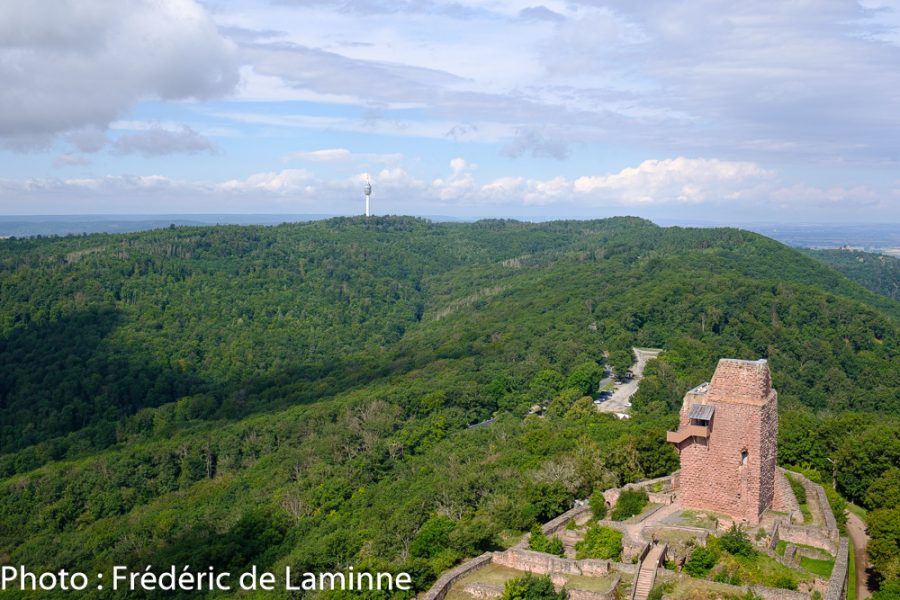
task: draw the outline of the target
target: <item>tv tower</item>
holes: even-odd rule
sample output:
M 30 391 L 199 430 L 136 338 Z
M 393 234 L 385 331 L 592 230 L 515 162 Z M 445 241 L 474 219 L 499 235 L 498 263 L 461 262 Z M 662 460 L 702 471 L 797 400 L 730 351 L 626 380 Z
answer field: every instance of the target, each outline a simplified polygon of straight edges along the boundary
M 372 192 L 372 187 L 369 178 L 368 174 L 366 174 L 366 182 L 364 187 L 365 201 L 365 216 L 368 218 L 370 215 L 370 196 Z

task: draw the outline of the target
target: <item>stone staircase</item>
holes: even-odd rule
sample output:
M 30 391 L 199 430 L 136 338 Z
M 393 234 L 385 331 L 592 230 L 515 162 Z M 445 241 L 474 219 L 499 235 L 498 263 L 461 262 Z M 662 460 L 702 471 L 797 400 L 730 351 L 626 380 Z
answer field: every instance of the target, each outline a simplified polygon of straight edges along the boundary
M 667 546 L 666 544 L 657 542 L 650 548 L 645 557 L 641 562 L 632 592 L 631 600 L 646 600 L 653 586 L 656 577 L 657 569 L 663 560 Z

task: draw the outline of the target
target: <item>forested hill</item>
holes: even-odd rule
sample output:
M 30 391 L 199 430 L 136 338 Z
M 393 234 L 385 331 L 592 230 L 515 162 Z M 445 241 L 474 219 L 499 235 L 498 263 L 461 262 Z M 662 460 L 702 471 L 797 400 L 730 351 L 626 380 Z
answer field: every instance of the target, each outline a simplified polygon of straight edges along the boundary
M 635 218 L 532 224 L 504 221 L 452 224 L 394 217 L 349 218 L 273 227 L 181 228 L 131 234 L 2 241 L 0 250 L 0 563 L 105 568 L 113 564 L 209 564 L 237 570 L 251 564 L 321 571 L 349 565 L 411 570 L 420 589 L 460 558 L 507 544 L 536 521 L 553 517 L 596 488 L 670 472 L 678 461 L 663 441 L 685 390 L 709 378 L 719 357 L 769 358 L 783 413 L 781 458 L 831 473 L 827 459 L 840 456 L 839 489 L 860 503 L 886 466 L 900 462 L 900 302 L 873 293 L 805 255 L 762 236 L 738 230 L 662 228 Z M 605 360 L 627 366 L 632 346 L 665 347 L 663 358 L 650 364 L 629 422 L 594 413 L 590 399 Z M 535 402 L 548 407 L 545 418 L 524 417 Z M 466 428 L 496 414 L 491 427 Z
M 857 251 L 834 249 L 803 249 L 802 252 L 821 262 L 830 266 L 872 291 L 896 300 L 900 300 L 900 259 L 890 256 Z

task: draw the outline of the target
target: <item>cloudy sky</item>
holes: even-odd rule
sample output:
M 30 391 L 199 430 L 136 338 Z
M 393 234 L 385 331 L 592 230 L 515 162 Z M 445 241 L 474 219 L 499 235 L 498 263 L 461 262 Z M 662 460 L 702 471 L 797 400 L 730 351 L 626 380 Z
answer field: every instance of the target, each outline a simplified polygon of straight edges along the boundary
M 362 181 L 371 174 L 374 213 L 464 216 L 593 217 L 624 214 L 699 222 L 900 222 L 900 0 L 767 0 L 626 0 L 57 0 L 51 3 L 0 0 L 0 214 L 309 213 L 360 214 Z

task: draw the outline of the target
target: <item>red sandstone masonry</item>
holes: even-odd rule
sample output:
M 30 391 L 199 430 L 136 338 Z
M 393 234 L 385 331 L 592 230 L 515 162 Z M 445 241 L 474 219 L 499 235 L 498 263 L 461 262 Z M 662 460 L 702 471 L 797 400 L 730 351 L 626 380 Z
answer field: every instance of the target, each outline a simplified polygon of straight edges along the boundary
M 693 404 L 712 405 L 716 409 L 709 425 L 709 437 L 691 437 L 676 445 L 681 453 L 681 470 L 679 480 L 679 495 L 684 506 L 719 512 L 753 525 L 757 525 L 763 512 L 772 507 L 775 495 L 775 470 L 778 424 L 777 393 L 772 389 L 768 366 L 765 361 L 747 361 L 721 359 L 708 389 L 691 390 L 685 397 L 681 413 L 680 429 L 685 429 L 690 423 L 688 412 Z M 742 464 L 742 454 L 747 451 L 747 465 Z
M 609 561 L 589 559 L 578 560 L 566 559 L 543 553 L 528 550 L 516 549 L 511 549 L 504 552 L 493 552 L 491 563 L 522 571 L 529 572 L 539 575 L 556 574 L 589 576 L 594 577 L 609 574 Z

